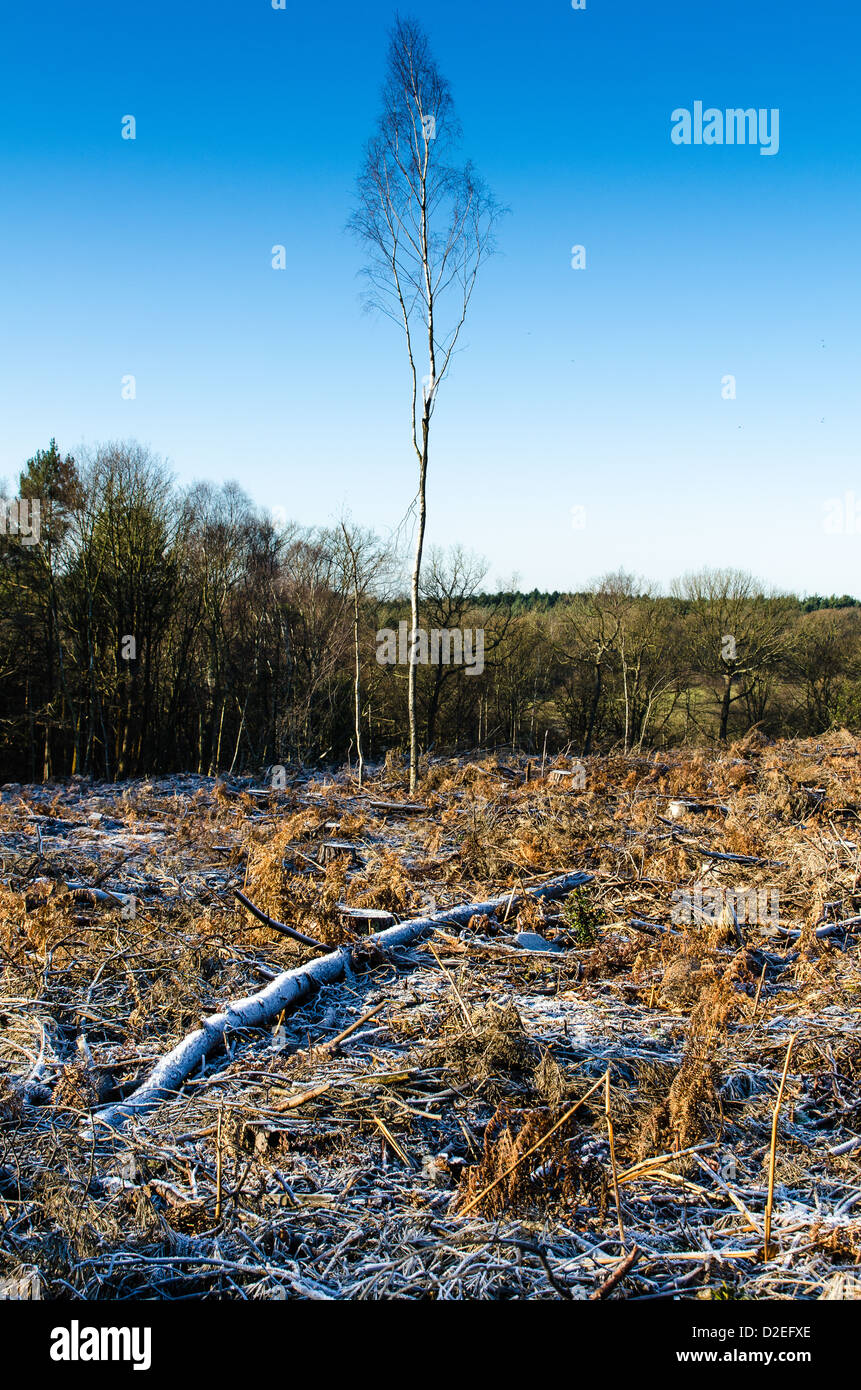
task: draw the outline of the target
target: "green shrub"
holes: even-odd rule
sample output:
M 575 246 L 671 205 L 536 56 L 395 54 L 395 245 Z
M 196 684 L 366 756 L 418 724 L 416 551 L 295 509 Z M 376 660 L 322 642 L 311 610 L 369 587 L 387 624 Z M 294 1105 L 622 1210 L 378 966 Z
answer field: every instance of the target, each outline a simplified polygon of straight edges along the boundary
M 563 916 L 568 927 L 572 932 L 578 945 L 584 947 L 591 946 L 598 940 L 599 932 L 598 928 L 603 924 L 603 915 L 582 888 L 577 888 L 570 893 L 563 904 Z

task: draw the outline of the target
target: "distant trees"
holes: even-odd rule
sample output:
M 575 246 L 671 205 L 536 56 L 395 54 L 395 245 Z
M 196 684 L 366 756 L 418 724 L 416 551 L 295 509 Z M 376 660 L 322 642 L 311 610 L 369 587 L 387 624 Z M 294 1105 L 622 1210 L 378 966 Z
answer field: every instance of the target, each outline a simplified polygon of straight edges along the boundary
M 54 768 L 56 730 L 62 729 L 69 713 L 69 694 L 65 679 L 64 652 L 60 637 L 58 578 L 74 510 L 81 504 L 81 486 L 77 464 L 70 455 L 63 456 L 53 438 L 46 450 L 38 450 L 19 476 L 19 497 L 40 500 L 40 544 L 24 546 L 7 542 L 3 570 L 3 605 L 15 627 L 17 640 L 7 656 L 12 665 L 23 660 L 26 665 L 25 689 L 22 713 L 26 721 L 26 739 L 30 777 L 50 778 Z M 13 725 L 17 723 L 16 711 L 12 712 Z
M 431 55 L 426 35 L 416 23 L 398 18 L 391 32 L 381 114 L 376 132 L 369 141 L 358 183 L 358 202 L 349 225 L 368 251 L 366 304 L 393 319 L 403 329 L 409 369 L 411 443 L 418 465 L 417 518 L 410 592 L 411 638 L 408 690 L 410 788 L 415 791 L 418 765 L 417 666 L 421 568 L 426 524 L 426 490 L 431 422 L 440 385 L 446 376 L 467 312 L 481 262 L 493 251 L 493 232 L 500 210 L 469 163 L 459 166 L 451 162 L 461 137 L 449 86 Z M 428 370 L 422 376 L 422 353 Z
M 617 627 L 613 648 L 615 675 L 614 679 L 616 719 L 625 752 L 633 747 L 642 748 L 655 712 L 659 707 L 664 724 L 672 716 L 678 696 L 679 677 L 678 656 L 680 628 L 672 613 L 646 581 L 619 571 L 603 579 L 597 587 L 604 602 L 617 617 Z
M 294 761 L 340 764 L 355 752 L 359 775 L 390 748 L 410 753 L 402 666 L 377 663 L 376 631 L 412 623 L 411 595 L 392 588 L 400 560 L 391 543 L 345 519 L 324 528 L 278 527 L 234 483 L 177 488 L 166 465 L 135 442 L 113 442 L 69 458 L 51 441 L 21 471 L 20 493 L 41 499 L 40 544 L 0 538 L 0 779 L 41 780 L 77 773 L 111 779 L 184 768 L 214 774 Z M 487 594 L 484 562 L 457 547 L 429 552 L 419 596 L 428 629 L 484 631 L 484 669 L 468 674 L 463 664 L 434 662 L 416 666 L 416 711 L 423 744 L 438 751 L 506 746 L 591 753 L 615 748 L 633 750 L 696 740 L 726 741 L 757 725 L 770 735 L 819 733 L 841 722 L 861 728 L 861 607 L 849 600 L 802 600 L 767 592 L 749 574 L 707 570 L 680 580 L 671 595 L 661 596 L 643 580 L 615 571 L 577 594 Z
M 141 767 L 144 736 L 154 707 L 160 643 L 173 609 L 178 572 L 177 529 L 171 476 L 162 462 L 137 444 L 111 443 L 85 460 L 79 504 L 74 513 L 71 551 L 65 579 L 66 615 L 76 667 L 86 671 L 85 697 L 77 703 L 76 744 L 86 766 L 102 762 L 107 778 L 133 776 Z
M 678 667 L 677 655 L 679 632 L 671 610 L 644 581 L 619 570 L 599 578 L 590 591 L 551 606 L 547 623 L 560 673 L 558 703 L 566 722 L 569 739 L 585 757 L 593 751 L 597 739 L 605 745 L 609 731 L 625 750 L 642 746 L 659 708 L 665 722 L 675 708 Z
M 587 756 L 592 752 L 602 696 L 605 692 L 608 672 L 618 654 L 625 612 L 634 598 L 626 575 L 607 576 L 592 592 L 578 597 L 556 613 L 554 627 L 558 634 L 557 643 L 561 655 L 566 656 L 575 668 L 579 667 L 583 681 L 578 683 L 578 703 L 582 709 L 582 753 Z
M 762 699 L 768 677 L 775 671 L 787 650 L 790 603 L 785 596 L 763 590 L 751 575 L 732 569 L 715 569 L 687 575 L 673 588 L 676 596 L 682 601 L 685 618 L 683 640 L 692 671 L 705 677 L 706 690 L 716 689 L 719 711 L 718 739 L 726 742 L 732 705 L 743 698 L 758 700 L 756 722 L 761 722 L 765 712 L 765 703 Z
M 835 721 L 857 718 L 861 712 L 858 696 L 861 689 L 861 614 L 854 605 L 843 609 L 817 609 L 804 614 L 793 627 L 788 663 L 788 673 L 792 681 L 800 686 L 800 696 L 803 701 L 802 727 L 813 733 L 825 732 Z
M 385 547 L 371 531 L 355 525 L 343 514 L 337 527 L 330 535 L 338 569 L 338 587 L 350 599 L 353 635 L 353 706 L 358 786 L 363 784 L 364 759 L 362 731 L 362 613 L 365 601 L 386 572 L 390 562 Z
M 477 591 L 487 572 L 487 565 L 458 546 L 447 553 L 439 549 L 432 550 L 421 588 L 422 605 L 428 627 L 440 630 L 463 629 L 470 625 L 470 609 L 474 610 Z M 464 674 L 462 668 L 454 664 L 438 662 L 428 670 L 425 722 L 427 747 L 435 743 L 440 705 L 444 689 Z

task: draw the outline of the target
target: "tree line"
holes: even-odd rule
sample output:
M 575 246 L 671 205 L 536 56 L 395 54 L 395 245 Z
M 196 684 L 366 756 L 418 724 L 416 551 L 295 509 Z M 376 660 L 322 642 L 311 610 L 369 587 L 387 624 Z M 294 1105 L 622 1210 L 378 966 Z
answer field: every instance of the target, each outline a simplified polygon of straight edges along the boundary
M 482 672 L 457 664 L 379 663 L 377 633 L 411 620 L 411 597 L 400 547 L 343 517 L 331 526 L 278 525 L 233 483 L 178 488 L 164 463 L 136 442 L 111 443 L 70 458 L 53 441 L 29 460 L 19 478 L 19 497 L 41 499 L 38 545 L 7 534 L 0 541 L 0 752 L 3 780 L 45 781 L 76 773 L 113 780 L 165 771 L 238 772 L 294 762 L 322 766 L 410 751 L 406 699 L 410 668 L 415 674 L 420 750 L 518 749 L 589 753 L 733 739 L 756 727 L 771 736 L 817 734 L 836 724 L 861 725 L 861 611 L 854 599 L 805 599 L 769 591 L 747 574 L 729 569 L 686 575 L 665 594 L 621 571 L 605 576 L 585 592 L 547 596 L 487 591 L 485 563 L 459 548 L 429 551 L 421 576 L 421 615 L 425 629 L 483 631 Z

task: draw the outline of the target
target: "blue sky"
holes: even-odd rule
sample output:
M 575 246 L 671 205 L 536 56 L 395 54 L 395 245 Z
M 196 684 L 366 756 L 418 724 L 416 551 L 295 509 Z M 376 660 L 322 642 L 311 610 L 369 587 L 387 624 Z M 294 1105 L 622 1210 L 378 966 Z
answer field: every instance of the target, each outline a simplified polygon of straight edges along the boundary
M 842 0 L 729 0 L 713 6 L 591 0 L 578 12 L 565 0 L 437 0 L 433 7 L 401 5 L 425 24 L 464 126 L 464 148 L 511 214 L 500 227 L 500 254 L 484 267 L 458 355 L 435 412 L 429 487 L 430 543 L 461 542 L 489 559 L 489 579 L 569 590 L 619 565 L 663 583 L 699 565 L 740 565 L 780 588 L 861 594 L 861 468 L 859 464 L 859 121 L 855 100 L 861 20 Z M 133 436 L 168 458 L 180 481 L 236 478 L 258 502 L 306 523 L 329 522 L 341 508 L 383 531 L 400 521 L 415 490 L 403 343 L 393 324 L 364 315 L 359 302 L 361 251 L 345 231 L 363 146 L 375 120 L 393 3 L 300 5 L 274 11 L 269 0 L 63 4 L 50 0 L 3 17 L 0 104 L 2 138 L 0 474 L 14 483 L 24 460 L 54 434 L 63 448 Z M 780 153 L 764 158 L 756 147 L 673 145 L 670 113 L 697 100 L 714 107 L 780 108 Z M 842 532 L 826 532 L 823 520 L 848 493 L 851 519 Z M 271 269 L 272 245 L 287 246 L 287 270 Z M 136 116 L 136 141 L 121 140 L 123 115 Z M 571 269 L 572 245 L 586 246 L 586 270 Z M 121 378 L 136 376 L 136 400 L 121 399 Z M 736 400 L 722 399 L 722 377 L 736 376 Z M 585 507 L 585 527 L 573 528 L 571 507 Z

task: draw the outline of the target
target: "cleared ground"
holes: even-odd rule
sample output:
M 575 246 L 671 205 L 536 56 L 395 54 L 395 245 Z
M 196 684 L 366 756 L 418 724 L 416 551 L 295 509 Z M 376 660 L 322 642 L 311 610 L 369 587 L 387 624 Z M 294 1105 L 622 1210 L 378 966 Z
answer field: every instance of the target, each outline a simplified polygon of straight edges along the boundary
M 0 1273 L 6 1292 L 54 1297 L 405 1298 L 852 1298 L 861 1295 L 861 1038 L 859 1032 L 861 740 L 841 730 L 815 742 L 773 744 L 755 737 L 728 750 L 585 759 L 583 771 L 513 755 L 477 761 L 433 761 L 412 804 L 394 759 L 358 789 L 349 773 L 321 780 L 290 772 L 288 789 L 271 793 L 259 780 L 183 776 L 130 784 L 3 788 L 0 812 Z M 100 1109 L 133 1095 L 160 1057 L 227 1001 L 253 992 L 316 954 L 253 919 L 233 896 L 236 887 L 271 918 L 350 953 L 347 976 L 267 1028 L 232 1033 L 173 1098 L 114 1132 L 99 1121 Z M 399 920 L 509 892 L 506 908 L 461 927 L 444 925 L 411 947 L 384 953 L 365 937 L 392 914 Z M 563 901 L 530 902 L 521 891 L 576 869 L 594 878 Z M 769 1250 L 765 1232 L 772 1158 L 773 1196 Z M 786 1066 L 773 1149 L 773 1119 Z

